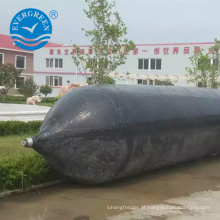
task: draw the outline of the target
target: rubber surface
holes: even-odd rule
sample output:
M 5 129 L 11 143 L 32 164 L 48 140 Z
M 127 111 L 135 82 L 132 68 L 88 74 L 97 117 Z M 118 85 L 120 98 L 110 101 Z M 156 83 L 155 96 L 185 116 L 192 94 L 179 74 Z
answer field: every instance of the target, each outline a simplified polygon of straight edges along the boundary
M 45 157 L 52 166 L 67 176 L 77 181 L 94 184 L 107 182 L 161 167 L 189 160 L 220 153 L 220 91 L 211 89 L 169 86 L 113 85 L 97 85 L 95 86 L 87 86 L 75 89 L 60 99 L 50 110 L 46 117 L 38 135 L 33 138 L 34 142 L 33 148 Z

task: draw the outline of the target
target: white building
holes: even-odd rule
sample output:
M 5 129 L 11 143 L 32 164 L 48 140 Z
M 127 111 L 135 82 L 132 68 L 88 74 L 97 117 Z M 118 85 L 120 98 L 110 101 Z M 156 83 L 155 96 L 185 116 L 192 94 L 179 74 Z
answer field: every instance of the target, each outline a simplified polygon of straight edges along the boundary
M 209 42 L 207 43 L 187 43 L 165 44 L 147 44 L 137 45 L 135 49 L 128 54 L 126 64 L 120 66 L 110 75 L 115 79 L 117 84 L 146 84 L 153 85 L 156 79 L 162 80 L 169 79 L 176 85 L 183 86 L 196 86 L 193 84 L 188 82 L 186 67 L 192 66 L 189 59 L 194 53 L 198 53 L 200 49 L 203 49 L 205 53 L 209 53 L 211 55 L 214 51 L 210 48 L 214 46 L 214 42 Z M 91 76 L 91 73 L 86 73 L 81 70 L 77 70 L 72 58 L 71 52 L 75 53 L 76 51 L 73 47 L 65 46 L 56 46 L 54 47 L 45 47 L 35 51 L 34 54 L 34 81 L 39 86 L 47 84 L 53 86 L 53 93 L 49 96 L 57 96 L 60 87 L 69 84 L 67 83 L 82 84 L 86 84 L 86 76 Z M 89 53 L 93 58 L 93 51 L 87 46 L 80 46 L 81 50 L 81 53 Z M 127 72 L 131 74 L 126 75 Z

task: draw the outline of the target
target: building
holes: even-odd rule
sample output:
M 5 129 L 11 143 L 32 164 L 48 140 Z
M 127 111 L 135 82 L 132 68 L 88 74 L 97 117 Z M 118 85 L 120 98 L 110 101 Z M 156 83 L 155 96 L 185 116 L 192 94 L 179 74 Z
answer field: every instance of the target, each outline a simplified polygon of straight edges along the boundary
M 13 41 L 9 35 L 0 34 L 0 64 L 13 64 L 17 69 L 21 69 L 22 71 L 21 75 L 17 78 L 15 84 L 14 88 L 9 89 L 9 90 L 8 94 L 13 95 L 20 95 L 18 92 L 18 88 L 28 79 L 33 79 L 34 65 L 33 67 L 34 57 L 34 53 L 35 52 L 31 51 L 24 50 L 14 44 Z M 62 44 L 51 43 L 49 42 L 46 44 L 50 47 L 57 46 L 62 46 Z
M 154 85 L 156 79 L 161 80 L 170 79 L 175 85 L 182 86 L 197 86 L 188 82 L 188 74 L 185 68 L 192 66 L 189 59 L 194 53 L 198 53 L 202 49 L 211 56 L 213 52 L 212 46 L 214 46 L 214 42 L 207 42 L 205 43 L 187 43 L 165 44 L 148 44 L 136 45 L 136 48 L 127 55 L 127 60 L 125 64 L 118 67 L 111 75 L 115 79 L 117 84 L 139 84 Z M 77 69 L 73 61 L 71 53 L 76 53 L 76 51 L 73 47 L 65 46 L 56 46 L 50 47 L 48 46 L 35 51 L 34 68 L 34 79 L 38 86 L 47 84 L 53 87 L 53 92 L 50 96 L 57 96 L 60 87 L 68 84 L 69 83 L 78 83 L 82 84 L 86 83 L 86 77 L 90 77 L 92 73 L 86 73 L 83 68 Z M 87 46 L 80 46 L 81 54 L 89 53 L 93 59 L 93 51 Z
M 14 95 L 20 95 L 17 91 L 20 87 L 25 81 L 26 80 L 30 78 L 33 78 L 33 58 L 34 54 L 33 51 L 27 51 L 20 48 L 13 43 L 13 41 L 9 35 L 6 35 L 0 34 L 0 64 L 5 64 L 9 63 L 14 65 L 17 69 L 22 69 L 22 73 L 21 74 L 16 80 L 15 86 L 9 90 L 9 94 Z

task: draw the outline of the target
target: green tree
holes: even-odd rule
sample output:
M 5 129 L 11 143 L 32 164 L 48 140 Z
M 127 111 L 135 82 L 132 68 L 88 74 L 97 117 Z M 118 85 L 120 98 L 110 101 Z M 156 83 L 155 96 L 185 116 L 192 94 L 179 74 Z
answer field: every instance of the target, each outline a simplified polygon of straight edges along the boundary
M 44 94 L 45 95 L 45 99 L 47 95 L 52 93 L 52 88 L 48 85 L 42 85 L 40 88 L 40 93 Z
M 215 45 L 211 48 L 213 51 L 213 55 L 211 55 L 207 53 L 205 54 L 203 49 L 201 49 L 199 53 L 195 53 L 193 56 L 189 58 L 191 62 L 191 67 L 186 67 L 186 69 L 189 74 L 189 81 L 195 83 L 197 86 L 202 87 L 206 87 L 217 88 L 219 84 L 218 79 L 220 75 L 220 42 L 216 38 L 215 40 Z
M 190 59 L 192 67 L 186 67 L 186 69 L 189 74 L 189 81 L 194 83 L 197 85 L 202 85 L 202 87 L 208 87 L 210 79 L 211 79 L 211 65 L 210 61 L 209 54 L 204 54 L 203 50 L 201 49 L 199 53 L 195 53 Z
M 174 86 L 174 84 L 168 79 L 164 80 L 160 80 L 156 79 L 155 81 L 155 85 L 161 85 L 170 86 Z
M 213 64 L 211 66 L 210 83 L 211 87 L 214 88 L 218 88 L 219 84 L 218 79 L 220 75 L 220 42 L 216 37 L 215 41 L 215 45 L 210 49 L 213 49 L 213 56 L 212 54 Z
M 28 97 L 32 96 L 36 94 L 38 90 L 38 88 L 34 81 L 31 79 L 27 79 L 29 80 L 26 80 L 24 84 L 18 89 L 18 92 L 26 97 Z
M 21 74 L 22 70 L 19 70 L 15 68 L 12 64 L 0 64 L 0 85 L 5 86 L 6 90 L 6 92 L 2 95 L 4 96 L 3 101 L 5 101 L 5 98 L 8 93 L 8 90 L 13 87 L 14 87 L 16 78 Z
M 115 84 L 115 80 L 109 76 L 104 76 L 103 79 L 103 83 L 101 84 Z M 92 77 L 87 79 L 87 83 L 90 85 L 94 84 L 93 83 L 93 78 L 95 76 L 92 76 Z
M 133 41 L 129 41 L 124 37 L 127 33 L 127 29 L 118 12 L 114 10 L 115 6 L 115 2 L 110 3 L 106 0 L 85 0 L 88 6 L 88 10 L 83 9 L 86 15 L 93 23 L 95 29 L 87 30 L 81 29 L 85 32 L 85 36 L 89 38 L 91 42 L 90 50 L 94 53 L 92 58 L 90 54 L 85 54 L 81 53 L 81 49 L 75 45 L 74 46 L 76 50 L 76 54 L 73 54 L 73 59 L 80 73 L 82 67 L 84 72 L 88 71 L 94 74 L 92 78 L 92 84 L 104 84 L 106 81 L 106 77 L 119 66 L 125 63 L 127 58 L 127 54 L 136 47 Z

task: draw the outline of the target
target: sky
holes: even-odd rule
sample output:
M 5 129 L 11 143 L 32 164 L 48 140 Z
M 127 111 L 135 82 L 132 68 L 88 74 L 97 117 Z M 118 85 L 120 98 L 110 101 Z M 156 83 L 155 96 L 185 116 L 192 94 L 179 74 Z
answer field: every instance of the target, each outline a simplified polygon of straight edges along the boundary
M 220 0 L 196 0 L 192 1 L 188 0 L 174 0 L 170 1 L 164 0 L 116 0 L 116 9 L 125 23 L 128 29 L 128 35 L 126 36 L 129 40 L 133 40 L 137 44 L 160 43 L 206 42 L 210 42 L 214 41 L 214 38 L 220 38 Z M 11 20 L 16 13 L 26 8 L 36 8 L 41 10 L 48 15 L 52 9 L 58 11 L 58 19 L 52 19 L 53 33 L 50 41 L 56 43 L 84 45 L 90 44 L 89 40 L 84 34 L 81 28 L 90 29 L 93 27 L 91 22 L 86 16 L 83 11 L 86 5 L 84 0 L 60 0 L 56 1 L 52 0 L 0 0 L 0 34 L 9 34 L 9 28 Z

